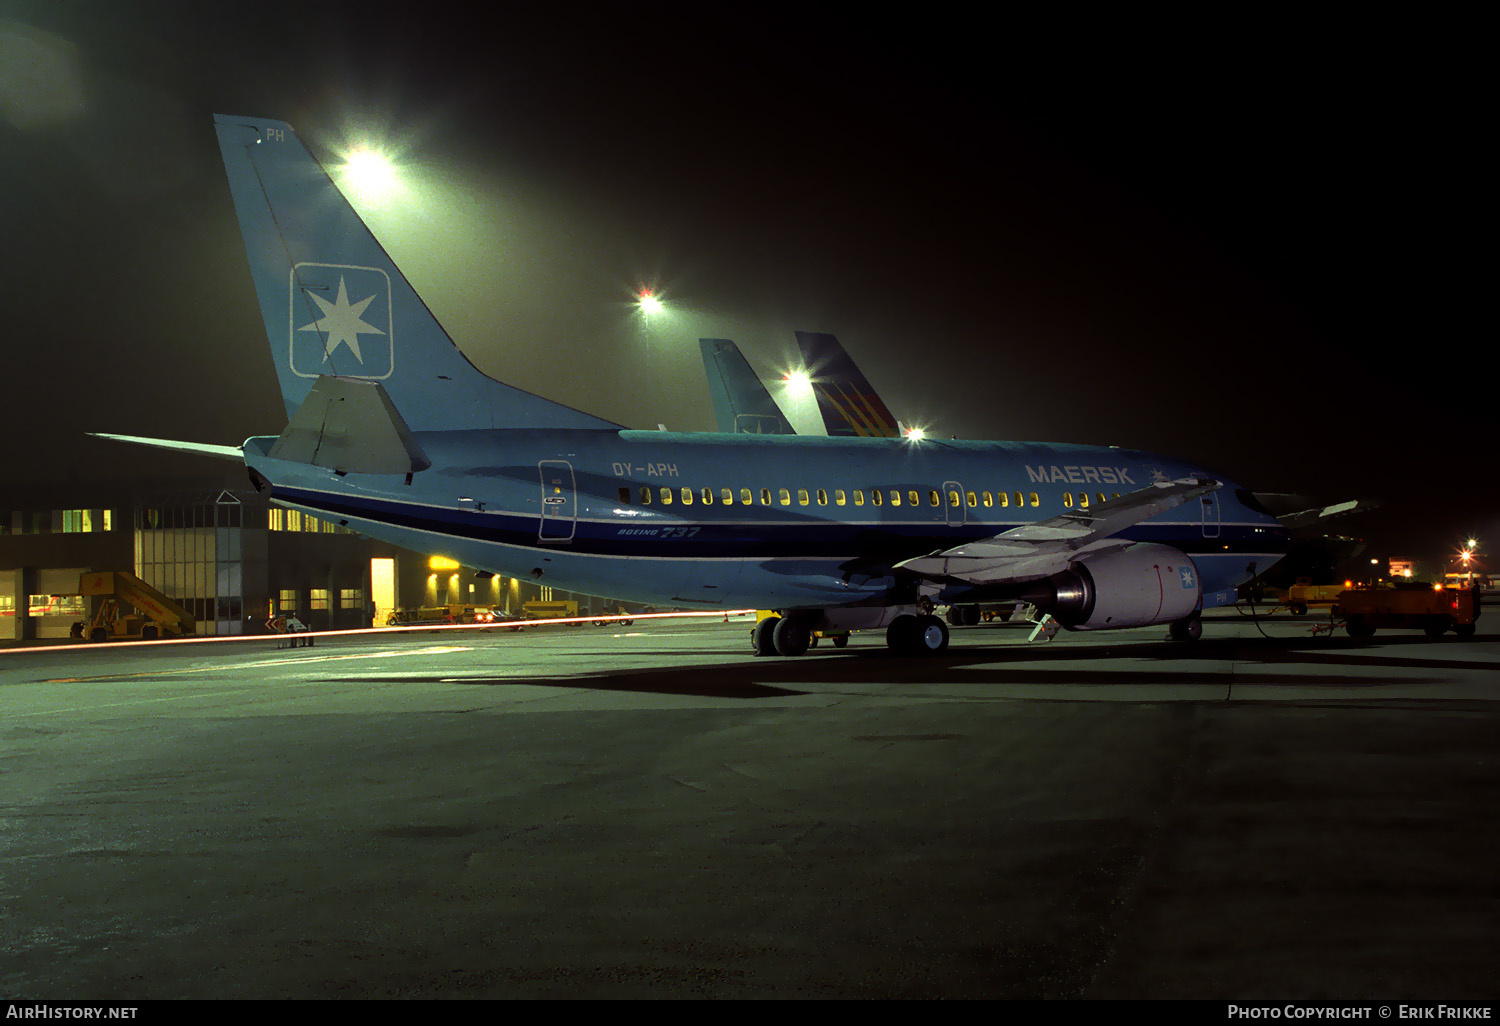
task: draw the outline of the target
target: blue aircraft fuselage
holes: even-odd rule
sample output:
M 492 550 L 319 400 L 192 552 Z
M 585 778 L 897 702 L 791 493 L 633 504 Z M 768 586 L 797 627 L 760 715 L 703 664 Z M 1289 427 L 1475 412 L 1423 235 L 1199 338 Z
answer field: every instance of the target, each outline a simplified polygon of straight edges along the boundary
M 412 475 L 341 474 L 308 464 L 268 458 L 274 438 L 252 438 L 243 445 L 247 465 L 270 485 L 273 500 L 415 551 L 441 553 L 476 569 L 534 579 L 556 587 L 648 603 L 706 608 L 789 608 L 894 603 L 902 580 L 895 564 L 1172 479 L 1209 475 L 1225 483 L 1208 496 L 1132 526 L 1120 537 L 1169 545 L 1189 555 L 1201 576 L 1204 607 L 1231 601 L 1251 562 L 1266 567 L 1286 550 L 1286 533 L 1273 517 L 1246 506 L 1247 492 L 1202 468 L 1142 451 L 1071 444 L 739 435 L 611 430 L 419 431 L 413 436 L 433 465 Z M 950 583 L 936 598 L 960 602 L 968 588 Z

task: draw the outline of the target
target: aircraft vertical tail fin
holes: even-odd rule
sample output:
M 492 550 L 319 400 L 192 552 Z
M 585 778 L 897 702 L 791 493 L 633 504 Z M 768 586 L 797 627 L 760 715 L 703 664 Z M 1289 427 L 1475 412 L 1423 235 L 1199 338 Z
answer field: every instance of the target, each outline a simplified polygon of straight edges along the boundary
M 722 339 L 703 338 L 699 341 L 719 432 L 729 433 L 796 434 L 793 429 L 761 381 L 755 374 L 734 342 Z
M 897 421 L 833 334 L 797 331 L 796 335 L 827 432 L 831 436 L 897 437 L 900 433 Z
M 288 416 L 297 411 L 320 376 L 379 382 L 412 431 L 506 428 L 619 428 L 609 422 L 496 381 L 481 372 L 462 354 L 326 172 L 287 124 L 269 119 L 215 115 L 216 130 Z

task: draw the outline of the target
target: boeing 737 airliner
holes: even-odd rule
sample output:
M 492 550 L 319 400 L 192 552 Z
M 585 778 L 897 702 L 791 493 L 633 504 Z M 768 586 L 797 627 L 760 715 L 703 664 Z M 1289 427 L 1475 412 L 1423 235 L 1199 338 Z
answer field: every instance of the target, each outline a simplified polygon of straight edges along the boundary
M 1197 637 L 1201 609 L 1234 600 L 1236 587 L 1277 560 L 1287 547 L 1286 530 L 1243 489 L 1197 465 L 1144 452 L 1071 444 L 635 431 L 500 383 L 470 365 L 293 130 L 279 121 L 218 115 L 217 134 L 290 424 L 278 437 L 251 437 L 238 448 L 157 441 L 153 444 L 240 457 L 273 501 L 417 551 L 442 554 L 469 566 L 577 591 L 698 609 L 753 607 L 779 611 L 753 632 L 757 652 L 790 656 L 806 651 L 812 631 L 886 628 L 889 647 L 902 655 L 942 651 L 949 634 L 931 604 L 1027 599 L 1069 628 L 1087 630 L 1170 624 L 1175 637 Z

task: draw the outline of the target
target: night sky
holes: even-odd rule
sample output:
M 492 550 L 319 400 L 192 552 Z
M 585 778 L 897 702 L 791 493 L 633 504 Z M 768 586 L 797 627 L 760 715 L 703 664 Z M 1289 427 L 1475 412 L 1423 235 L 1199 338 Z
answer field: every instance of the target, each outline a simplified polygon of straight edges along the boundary
M 232 444 L 286 423 L 210 119 L 215 111 L 286 119 L 328 164 L 358 141 L 399 153 L 407 193 L 368 213 L 372 227 L 471 360 L 497 378 L 633 427 L 714 428 L 696 339 L 732 337 L 767 378 L 788 365 L 796 329 L 835 332 L 897 416 L 948 436 L 1119 444 L 1195 459 L 1258 491 L 1384 499 L 1381 512 L 1339 526 L 1371 540 L 1371 554 L 1437 557 L 1472 534 L 1500 546 L 1492 451 L 1499 400 L 1493 330 L 1479 315 L 1493 203 L 1479 204 L 1494 116 L 1481 108 L 1479 27 L 1450 22 L 1324 20 L 1250 7 L 1169 19 L 1072 7 L 1047 20 L 1008 6 L 877 12 L 873 6 L 70 3 L 0 3 L 0 259 L 8 432 L 2 498 L 21 506 L 32 483 L 190 477 L 214 466 L 83 437 L 90 429 Z M 671 314 L 646 324 L 630 301 L 648 283 L 662 290 Z

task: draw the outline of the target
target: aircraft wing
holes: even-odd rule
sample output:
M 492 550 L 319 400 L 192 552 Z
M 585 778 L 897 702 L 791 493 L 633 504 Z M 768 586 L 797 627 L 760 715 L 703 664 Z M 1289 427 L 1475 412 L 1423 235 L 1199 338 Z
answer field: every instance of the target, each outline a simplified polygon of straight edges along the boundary
M 1185 478 L 1173 481 L 1157 483 L 1086 509 L 1079 509 L 1048 519 L 1016 527 L 988 538 L 973 541 L 899 563 L 898 567 L 927 577 L 955 580 L 976 585 L 1039 579 L 1057 572 L 1084 553 L 1096 553 L 1131 544 L 1117 536 L 1120 531 L 1220 488 L 1223 482 L 1204 478 Z
M 1291 531 L 1301 531 L 1318 526 L 1330 519 L 1358 512 L 1366 512 L 1380 505 L 1377 501 L 1366 499 L 1347 501 L 1282 515 L 1278 517 L 1284 527 Z

